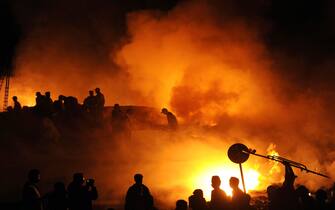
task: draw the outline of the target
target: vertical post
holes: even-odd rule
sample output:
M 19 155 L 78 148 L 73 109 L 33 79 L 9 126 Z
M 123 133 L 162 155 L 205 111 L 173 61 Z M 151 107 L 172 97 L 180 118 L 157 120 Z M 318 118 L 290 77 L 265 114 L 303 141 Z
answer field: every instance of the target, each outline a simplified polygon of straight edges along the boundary
M 244 178 L 243 172 L 242 165 L 240 162 L 239 165 L 241 176 L 242 183 L 243 187 L 244 193 L 247 193 L 246 190 Z

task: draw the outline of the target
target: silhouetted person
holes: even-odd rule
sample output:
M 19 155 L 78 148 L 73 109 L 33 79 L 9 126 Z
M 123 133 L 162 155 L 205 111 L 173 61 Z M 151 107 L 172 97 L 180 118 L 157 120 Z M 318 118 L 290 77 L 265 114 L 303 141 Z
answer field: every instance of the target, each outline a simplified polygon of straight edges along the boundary
M 104 95 L 101 93 L 100 88 L 96 88 L 95 91 L 96 92 L 96 96 L 95 96 L 97 101 L 97 105 L 98 109 L 102 109 L 104 108 L 105 100 Z
M 77 98 L 72 96 L 67 96 L 69 97 L 64 97 L 64 109 L 67 115 L 70 116 L 78 116 L 79 112 L 79 107 L 78 100 Z
M 50 116 L 52 114 L 53 110 L 53 100 L 51 98 L 51 94 L 48 90 L 46 93 L 45 91 L 45 97 L 42 99 L 44 99 L 43 101 L 43 105 L 45 110 L 45 114 L 48 116 Z
M 177 119 L 175 115 L 169 111 L 167 110 L 169 109 L 163 108 L 161 112 L 162 114 L 166 115 L 168 123 L 168 127 L 173 130 L 177 129 L 178 125 Z
M 51 105 L 53 102 L 52 98 L 51 100 L 51 95 L 50 91 L 46 91 L 48 92 L 45 92 L 45 98 L 48 105 Z
M 212 185 L 213 189 L 211 193 L 210 209 L 213 210 L 219 210 L 228 208 L 229 203 L 228 198 L 226 194 L 223 190 L 220 189 L 221 181 L 219 176 L 213 176 L 212 179 Z
M 20 112 L 22 108 L 20 102 L 19 104 L 17 96 L 13 96 L 13 99 L 12 97 L 14 104 L 13 111 L 16 112 Z
M 98 193 L 96 188 L 94 185 L 94 180 L 90 179 L 85 182 L 85 180 L 82 173 L 75 173 L 73 177 L 73 181 L 69 184 L 68 188 L 69 202 L 69 209 L 72 210 L 92 210 L 92 201 L 97 199 L 98 197 Z
M 236 209 L 241 210 L 247 207 L 246 200 L 246 195 L 239 187 L 239 179 L 235 177 L 231 177 L 229 181 L 230 186 L 232 189 L 232 196 L 231 205 L 232 209 Z
M 299 209 L 302 210 L 314 210 L 314 199 L 308 194 L 310 193 L 308 189 L 305 186 L 301 185 L 296 190 L 297 195 L 299 199 Z
M 112 111 L 112 126 L 114 131 L 118 131 L 122 130 L 123 113 L 121 109 L 119 104 L 115 104 Z
M 94 113 L 97 107 L 97 99 L 94 95 L 94 93 L 91 89 L 89 92 L 89 96 L 84 99 L 83 106 L 85 111 L 90 113 Z
M 335 209 L 333 208 L 335 207 L 331 208 L 330 204 L 328 204 L 326 203 L 327 199 L 328 195 L 327 197 L 327 192 L 324 190 L 320 189 L 316 191 L 315 196 L 315 210 L 328 210 Z
M 200 189 L 196 189 L 195 191 L 194 189 L 193 195 L 190 196 L 188 200 L 189 200 L 189 207 L 193 210 L 206 210 L 207 208 L 207 206 L 205 198 L 203 196 L 203 191 Z
M 130 122 L 127 114 L 121 110 L 121 108 L 119 104 L 115 104 L 112 111 L 112 120 L 111 118 L 113 133 L 117 135 L 122 134 L 124 134 L 124 136 L 130 138 L 131 135 L 130 130 Z
M 176 206 L 175 210 L 187 210 L 188 208 L 187 202 L 184 200 L 179 200 L 176 202 Z
M 53 192 L 51 192 L 48 196 L 48 203 L 47 210 L 67 210 L 69 205 L 69 201 L 66 189 L 64 183 L 60 182 L 56 182 L 58 183 L 55 183 Z
M 40 174 L 39 170 L 35 169 L 33 169 L 29 171 L 28 176 L 28 180 L 25 184 L 23 190 L 23 195 L 22 193 L 23 199 L 23 209 L 26 210 L 42 210 L 42 206 L 41 195 L 38 187 L 37 184 L 40 180 Z
M 44 96 L 39 92 L 36 92 L 36 97 L 35 101 L 36 99 L 36 104 L 34 108 L 36 114 L 41 115 L 42 115 L 42 111 L 43 99 Z
M 98 123 L 102 122 L 103 118 L 103 114 L 105 101 L 104 95 L 101 93 L 100 88 L 96 88 L 95 90 L 96 94 L 95 98 L 96 100 L 96 110 Z
M 269 200 L 268 209 L 271 210 L 281 210 L 280 207 L 280 189 L 279 187 L 275 185 L 272 185 L 267 188 L 268 202 Z
M 40 92 L 36 92 L 36 107 L 40 107 L 42 103 L 43 97 L 43 96 Z
M 136 174 L 134 177 L 135 184 L 130 187 L 127 192 L 125 200 L 125 210 L 152 210 L 153 208 L 153 198 L 150 193 L 149 189 L 142 183 L 143 181 L 143 176 L 140 174 Z
M 256 210 L 256 208 L 250 205 L 251 196 L 249 194 L 245 194 L 244 198 L 243 196 L 242 205 L 243 206 L 242 210 Z
M 57 113 L 63 112 L 64 108 L 64 102 L 63 102 L 65 97 L 63 95 L 59 95 L 58 98 L 58 100 L 55 100 L 53 103 L 53 110 Z
M 330 190 L 329 206 L 330 209 L 334 209 L 335 210 L 335 183 L 334 183 Z
M 294 185 L 294 184 L 296 177 L 290 164 L 286 162 L 284 162 L 285 170 L 285 179 L 282 186 L 279 188 L 280 206 L 281 209 L 294 210 L 300 209 L 299 208 L 298 197 L 295 190 Z

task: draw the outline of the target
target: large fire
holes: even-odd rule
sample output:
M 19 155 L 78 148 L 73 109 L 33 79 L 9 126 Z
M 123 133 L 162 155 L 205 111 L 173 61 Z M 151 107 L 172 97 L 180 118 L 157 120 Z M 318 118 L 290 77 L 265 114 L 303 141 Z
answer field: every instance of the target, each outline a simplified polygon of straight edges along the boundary
M 122 161 L 130 164 L 129 168 L 124 169 L 128 164 L 114 166 L 124 174 L 131 174 L 140 170 L 144 173 L 149 186 L 155 186 L 175 192 L 174 187 L 184 186 L 187 190 L 173 196 L 172 200 L 190 195 L 195 188 L 203 189 L 206 199 L 210 197 L 212 176 L 217 175 L 221 177 L 223 189 L 230 195 L 231 191 L 228 181 L 231 176 L 240 177 L 239 167 L 227 159 L 226 150 L 229 145 L 225 140 L 237 137 L 246 139 L 264 150 L 271 142 L 275 142 L 283 155 L 300 162 L 309 162 L 313 168 L 318 168 L 332 172 L 335 165 L 332 156 L 321 155 L 320 151 L 332 151 L 331 144 L 334 138 L 333 121 L 320 98 L 304 92 L 295 97 L 288 93 L 286 79 L 272 71 L 274 61 L 270 57 L 264 44 L 259 40 L 258 33 L 243 21 L 230 21 L 229 17 L 218 22 L 212 15 L 213 11 L 203 0 L 198 3 L 186 3 L 172 10 L 166 15 L 145 11 L 128 14 L 128 33 L 132 38 L 116 51 L 110 50 L 109 61 L 102 63 L 100 57 L 88 56 L 79 52 L 71 54 L 66 43 L 81 38 L 76 37 L 72 40 L 55 33 L 54 37 L 49 31 L 34 31 L 28 34 L 28 42 L 24 43 L 17 59 L 17 72 L 13 81 L 12 95 L 17 95 L 22 105 L 35 105 L 34 92 L 39 91 L 51 91 L 54 100 L 59 94 L 77 96 L 81 103 L 89 89 L 100 87 L 106 97 L 106 105 L 120 104 L 143 105 L 154 107 L 168 107 L 175 113 L 183 126 L 188 127 L 197 126 L 194 130 L 205 130 L 204 136 L 213 131 L 218 137 L 214 145 L 207 138 L 200 143 L 196 140 L 178 141 L 183 138 L 177 135 L 175 142 L 171 143 L 169 138 L 162 140 L 163 134 L 153 131 L 143 131 L 138 139 L 146 139 L 139 143 L 144 151 L 150 148 L 150 154 L 141 154 L 140 160 L 136 159 L 136 168 L 129 156 L 133 151 L 122 152 L 109 158 L 120 160 L 124 152 L 128 155 Z M 243 166 L 247 191 L 265 189 L 267 184 L 282 181 L 281 164 L 264 160 L 249 160 Z M 302 176 L 298 180 L 312 188 L 320 185 L 321 181 L 314 177 Z M 114 184 L 124 183 L 119 189 L 126 189 L 128 177 Z M 268 154 L 277 154 L 275 146 L 268 147 Z M 115 69 L 111 63 L 115 64 L 119 67 Z
M 211 177 L 214 175 L 219 175 L 222 180 L 221 187 L 230 197 L 232 194 L 232 189 L 230 188 L 228 180 L 233 176 L 238 178 L 241 180 L 238 165 L 234 167 L 230 166 L 228 167 L 222 164 L 214 164 L 210 166 L 203 166 L 203 173 L 198 174 L 193 177 L 193 183 L 192 188 L 196 189 L 197 188 L 202 189 L 204 193 L 204 197 L 208 200 L 210 200 L 211 192 L 213 190 L 210 184 L 211 182 Z M 246 189 L 248 192 L 252 190 L 262 190 L 258 188 L 260 180 L 259 181 L 260 176 L 259 172 L 251 168 L 245 168 L 244 173 Z M 241 181 L 239 186 L 242 190 L 243 189 Z

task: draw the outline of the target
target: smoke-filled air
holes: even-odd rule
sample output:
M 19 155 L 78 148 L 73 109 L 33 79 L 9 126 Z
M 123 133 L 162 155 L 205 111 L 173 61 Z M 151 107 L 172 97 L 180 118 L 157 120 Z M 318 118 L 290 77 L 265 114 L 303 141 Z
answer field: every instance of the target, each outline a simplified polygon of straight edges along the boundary
M 220 175 L 223 189 L 230 195 L 229 178 L 233 176 L 240 177 L 239 166 L 228 159 L 227 152 L 230 145 L 240 142 L 262 154 L 276 154 L 307 165 L 310 169 L 327 174 L 332 178 L 327 179 L 294 169 L 298 176 L 296 183 L 305 185 L 313 191 L 322 186 L 329 187 L 335 178 L 334 95 L 319 91 L 319 81 L 311 82 L 307 88 L 291 76 L 304 77 L 299 71 L 290 69 L 290 59 L 284 56 L 285 52 L 270 47 L 264 35 L 273 29 L 269 23 L 255 17 L 251 20 L 241 16 L 230 1 L 210 3 L 201 1 L 181 1 L 170 10 L 146 9 L 126 12 L 124 32 L 118 31 L 113 16 L 95 9 L 81 22 L 55 21 L 56 12 L 50 9 L 48 14 L 37 14 L 26 26 L 27 33 L 18 46 L 14 75 L 11 80 L 10 97 L 17 96 L 23 106 L 35 106 L 35 91 L 50 91 L 54 100 L 60 95 L 76 96 L 81 104 L 89 91 L 99 87 L 106 100 L 106 107 L 114 104 L 150 107 L 156 113 L 150 120 L 156 125 L 142 129 L 131 129 L 131 140 L 123 137 L 111 137 L 112 126 L 74 133 L 67 128 L 59 130 L 45 120 L 42 134 L 48 142 L 46 148 L 27 148 L 19 140 L 23 137 L 14 137 L 19 141 L 13 147 L 20 151 L 19 160 L 7 160 L 13 164 L 5 169 L 14 172 L 13 163 L 22 167 L 14 176 L 19 181 L 30 167 L 42 168 L 42 179 L 46 179 L 45 190 L 57 179 L 69 182 L 74 172 L 81 171 L 96 179 L 96 184 L 100 189 L 99 202 L 114 205 L 122 205 L 126 191 L 133 182 L 133 175 L 139 172 L 144 175 L 144 183 L 149 186 L 157 204 L 171 210 L 177 199 L 187 199 L 194 189 L 201 188 L 206 199 L 210 199 L 211 189 L 211 176 Z M 243 165 L 247 191 L 251 193 L 262 192 L 272 183 L 281 183 L 284 178 L 284 168 L 280 163 L 251 155 Z M 179 129 L 173 133 L 163 128 L 167 118 L 159 112 L 163 106 L 176 115 L 179 123 Z M 14 189 L 8 186 L 7 198 L 14 199 L 21 187 L 19 183 Z M 292 65 L 292 69 L 297 67 L 308 68 L 308 61 L 299 65 Z M 319 68 L 328 68 L 330 61 L 326 62 Z M 71 148 L 65 146 L 64 141 L 71 141 Z M 104 113 L 105 120 L 110 115 Z M 86 7 L 82 5 L 83 14 Z

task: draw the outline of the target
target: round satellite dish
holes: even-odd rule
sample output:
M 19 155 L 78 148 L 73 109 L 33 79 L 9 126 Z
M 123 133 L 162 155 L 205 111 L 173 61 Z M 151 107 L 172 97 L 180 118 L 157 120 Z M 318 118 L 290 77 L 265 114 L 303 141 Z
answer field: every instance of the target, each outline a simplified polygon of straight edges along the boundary
M 231 161 L 235 163 L 239 164 L 243 163 L 248 160 L 249 156 L 249 154 L 242 151 L 248 151 L 248 147 L 243 144 L 239 143 L 237 143 L 233 145 L 228 149 L 228 156 Z

